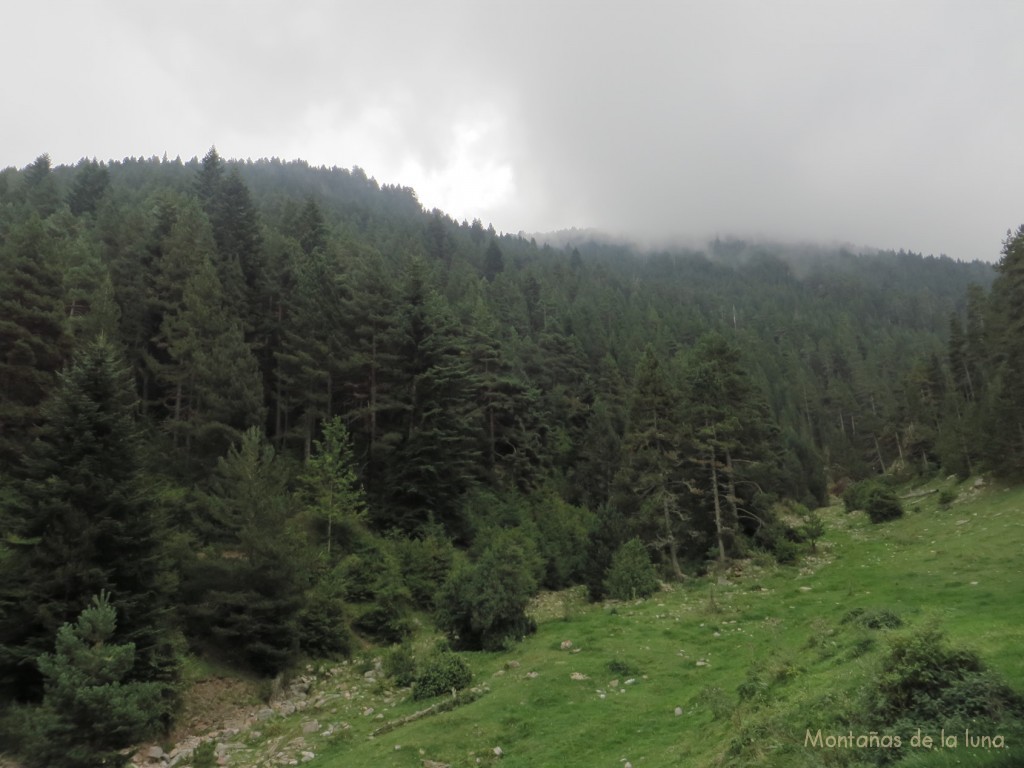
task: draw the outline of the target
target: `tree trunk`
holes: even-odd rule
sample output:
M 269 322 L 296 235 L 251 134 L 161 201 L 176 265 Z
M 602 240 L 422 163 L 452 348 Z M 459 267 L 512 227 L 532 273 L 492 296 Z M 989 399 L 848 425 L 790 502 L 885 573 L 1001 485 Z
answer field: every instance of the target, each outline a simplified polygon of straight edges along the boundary
M 683 580 L 685 577 L 681 569 L 678 559 L 678 545 L 672 531 L 671 520 L 670 500 L 669 495 L 665 493 L 662 500 L 664 522 L 670 557 L 670 561 L 675 577 L 679 580 Z
M 710 455 L 710 463 L 712 475 L 712 486 L 713 494 L 716 532 L 719 554 L 719 562 L 724 563 L 726 558 L 722 517 L 722 513 L 720 495 L 718 485 L 718 475 L 714 448 L 711 448 Z

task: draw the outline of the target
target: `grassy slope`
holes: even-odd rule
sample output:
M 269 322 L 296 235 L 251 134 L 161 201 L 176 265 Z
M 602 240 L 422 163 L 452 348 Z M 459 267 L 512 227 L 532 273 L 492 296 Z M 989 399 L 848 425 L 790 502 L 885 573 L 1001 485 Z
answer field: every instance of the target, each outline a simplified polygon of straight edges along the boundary
M 806 766 L 852 764 L 863 754 L 804 747 L 805 728 L 846 733 L 838 717 L 868 680 L 885 644 L 885 632 L 858 628 L 840 621 L 853 608 L 894 610 L 912 627 L 936 618 L 952 642 L 973 648 L 1018 690 L 1024 690 L 1024 584 L 1019 547 L 1024 539 L 1024 488 L 1009 490 L 964 486 L 949 509 L 938 508 L 936 492 L 906 501 L 906 518 L 873 527 L 862 513 L 848 515 L 837 507 L 824 512 L 828 530 L 817 555 L 794 567 L 760 569 L 750 562 L 724 584 L 701 580 L 641 603 L 571 608 L 567 620 L 559 604 L 542 616 L 538 633 L 505 654 L 470 654 L 478 685 L 490 688 L 480 699 L 457 710 L 422 719 L 374 739 L 367 737 L 382 721 L 354 714 L 344 739 L 321 745 L 315 766 L 420 766 L 425 758 L 463 767 L 498 763 L 492 748 L 501 747 L 503 766 L 687 766 L 744 765 Z M 1024 744 L 1007 734 L 1009 751 L 966 750 L 910 755 L 914 765 L 994 765 L 1013 756 L 1024 765 Z M 424 704 L 399 699 L 386 713 L 388 721 L 409 714 Z M 639 670 L 632 685 L 608 667 L 616 659 Z M 746 680 L 748 695 L 741 700 L 737 690 Z M 572 640 L 573 651 L 561 650 L 562 640 Z M 944 481 L 916 491 L 952 486 Z M 571 680 L 573 672 L 589 676 L 587 680 Z

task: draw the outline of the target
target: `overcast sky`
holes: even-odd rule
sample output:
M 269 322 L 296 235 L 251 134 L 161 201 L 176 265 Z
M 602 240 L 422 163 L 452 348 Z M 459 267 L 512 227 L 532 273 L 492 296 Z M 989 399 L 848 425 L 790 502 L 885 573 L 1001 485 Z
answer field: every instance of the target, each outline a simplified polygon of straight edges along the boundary
M 700 2 L 523 1 L 363 2 L 132 0 L 3 0 L 0 11 L 4 84 L 0 100 L 0 166 L 23 167 L 46 151 L 56 164 L 137 156 L 201 157 L 212 144 L 224 157 L 304 159 L 321 166 L 361 167 L 378 181 L 413 186 L 424 206 L 517 233 L 586 226 L 643 237 L 736 235 L 851 244 L 995 260 L 1006 230 L 1024 221 L 1024 1 L 719 0 Z

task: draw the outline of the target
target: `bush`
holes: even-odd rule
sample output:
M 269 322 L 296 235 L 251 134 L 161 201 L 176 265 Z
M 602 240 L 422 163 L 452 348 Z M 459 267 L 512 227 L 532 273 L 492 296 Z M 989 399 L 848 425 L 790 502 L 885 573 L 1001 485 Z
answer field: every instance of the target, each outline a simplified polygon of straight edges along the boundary
M 842 495 L 844 506 L 846 512 L 853 512 L 862 510 L 866 510 L 869 498 L 873 490 L 882 486 L 877 480 L 869 479 L 857 482 L 847 486 Z
M 397 538 L 392 541 L 405 583 L 416 605 L 430 610 L 434 608 L 434 599 L 451 570 L 454 556 L 454 548 L 441 526 L 434 524 L 425 527 L 419 538 Z
M 346 608 L 342 596 L 332 589 L 330 584 L 320 584 L 313 588 L 307 596 L 306 602 L 299 614 L 298 619 L 300 648 L 306 654 L 315 658 L 331 658 L 348 656 L 351 651 L 351 636 L 346 619 Z
M 938 498 L 938 505 L 944 508 L 948 507 L 957 499 L 957 493 L 950 489 L 944 489 L 940 491 Z
M 393 553 L 388 542 L 377 542 L 364 553 L 349 555 L 337 565 L 335 577 L 343 584 L 343 593 L 351 605 L 353 616 L 353 627 L 358 631 L 389 643 L 400 642 L 412 632 L 411 607 L 412 597 L 403 579 L 397 557 Z
M 517 535 L 510 531 L 503 531 L 496 534 L 476 563 L 464 563 L 454 569 L 439 594 L 436 603 L 439 607 L 436 617 L 438 625 L 449 637 L 456 648 L 475 650 L 502 650 L 511 642 L 534 632 L 537 624 L 526 615 L 526 608 L 537 587 L 532 558 L 520 544 Z
M 642 671 L 638 666 L 630 662 L 616 658 L 606 664 L 609 672 L 615 675 L 623 677 L 637 677 L 641 675 Z
M 843 496 L 844 506 L 847 512 L 862 510 L 866 512 L 873 523 L 879 523 L 898 518 L 904 514 L 902 505 L 892 489 L 883 481 L 876 479 L 869 479 L 851 485 L 844 492 Z
M 902 720 L 909 723 L 962 724 L 974 719 L 997 721 L 1005 717 L 1018 718 L 1024 715 L 1024 700 L 1004 683 L 988 672 L 977 654 L 966 649 L 949 647 L 943 635 L 933 625 L 893 638 L 889 652 L 883 660 L 869 707 L 881 721 L 890 724 Z
M 856 608 L 846 613 L 841 620 L 842 624 L 854 624 L 869 629 L 894 629 L 903 626 L 903 619 L 896 613 L 888 609 L 878 609 L 867 611 L 862 608 Z
M 416 667 L 414 655 L 408 645 L 394 645 L 385 656 L 383 660 L 383 668 L 384 674 L 393 679 L 396 685 L 400 687 L 407 687 L 413 685 L 416 679 Z
M 472 672 L 464 660 L 456 654 L 451 652 L 439 651 L 426 660 L 414 681 L 413 698 L 419 700 L 441 695 L 466 688 L 472 682 Z
M 902 517 L 904 513 L 902 504 L 891 489 L 879 486 L 872 490 L 868 498 L 866 510 L 871 522 L 877 524 Z
M 659 583 L 656 572 L 652 564 L 648 553 L 642 542 L 637 537 L 622 545 L 613 557 L 605 582 L 607 594 L 614 599 L 627 600 L 650 596 L 658 589 Z

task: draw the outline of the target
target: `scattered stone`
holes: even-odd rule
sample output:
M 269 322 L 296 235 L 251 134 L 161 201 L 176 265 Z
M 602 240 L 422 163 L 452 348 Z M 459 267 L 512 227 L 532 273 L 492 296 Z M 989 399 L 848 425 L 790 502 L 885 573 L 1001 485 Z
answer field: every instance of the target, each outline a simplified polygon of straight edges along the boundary
M 526 677 L 530 679 L 534 679 L 538 677 L 539 673 L 535 671 L 531 671 L 526 674 Z
M 635 678 L 630 678 L 625 681 L 624 685 L 632 685 L 636 683 L 636 682 Z
M 370 707 L 366 707 L 368 708 L 364 709 L 362 714 L 367 717 L 372 715 L 374 712 L 374 708 Z
M 165 758 L 165 754 L 163 750 L 160 746 L 156 745 L 149 748 L 146 753 L 146 757 L 150 760 L 161 760 Z
M 450 768 L 450 764 L 437 761 L 429 760 L 422 760 L 422 768 Z
M 562 650 L 568 650 L 572 648 L 573 644 L 571 640 L 562 641 L 560 646 Z
M 309 721 L 302 722 L 302 731 L 304 734 L 308 734 L 316 732 L 320 730 L 320 723 L 316 720 Z
M 501 669 L 494 672 L 492 676 L 495 677 L 501 676 L 505 674 L 505 669 Z
M 495 756 L 500 758 L 504 754 L 502 749 L 500 746 L 496 746 L 492 751 Z
M 609 688 L 618 688 L 619 686 L 619 681 L 620 680 L 616 679 L 609 682 L 608 685 Z
M 803 592 L 807 592 L 812 591 L 812 587 L 808 586 L 801 586 L 800 588 L 799 586 L 799 591 Z
M 308 751 L 303 751 L 301 754 L 301 762 L 305 763 L 311 761 L 316 757 L 315 753 Z
M 683 714 L 683 710 L 682 708 L 677 706 L 674 710 L 674 714 L 677 718 Z
M 259 721 L 265 721 L 270 719 L 274 717 L 275 713 L 273 709 L 267 708 L 261 708 L 256 714 L 256 719 Z
M 520 662 L 513 660 L 505 662 L 505 669 L 515 669 L 520 667 Z
M 698 667 L 702 667 L 709 666 L 708 662 L 703 659 L 701 659 L 696 661 L 696 666 Z
M 579 681 L 588 680 L 589 676 L 579 672 L 573 672 L 570 676 L 571 680 Z

